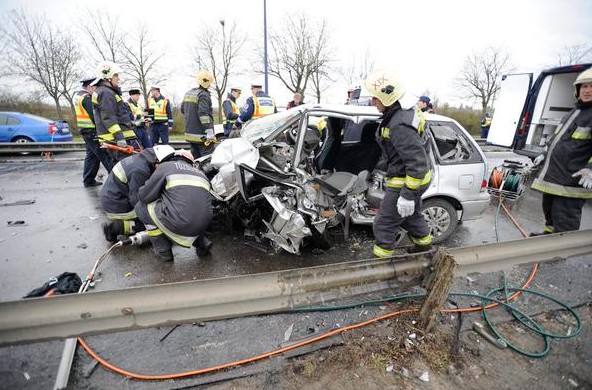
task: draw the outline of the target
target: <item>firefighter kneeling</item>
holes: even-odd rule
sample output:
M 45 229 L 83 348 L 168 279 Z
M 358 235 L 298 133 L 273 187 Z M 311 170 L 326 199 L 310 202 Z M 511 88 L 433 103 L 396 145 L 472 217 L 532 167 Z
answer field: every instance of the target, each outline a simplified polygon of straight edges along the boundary
M 139 200 L 135 207 L 135 211 L 138 217 L 145 225 L 150 237 L 154 253 L 164 261 L 173 261 L 172 244 L 176 243 L 184 247 L 195 246 L 198 257 L 208 255 L 213 244 L 204 234 L 213 217 L 212 204 L 209 181 L 203 173 L 193 165 L 194 160 L 192 154 L 185 150 L 179 150 L 160 164 L 151 177 L 139 191 Z

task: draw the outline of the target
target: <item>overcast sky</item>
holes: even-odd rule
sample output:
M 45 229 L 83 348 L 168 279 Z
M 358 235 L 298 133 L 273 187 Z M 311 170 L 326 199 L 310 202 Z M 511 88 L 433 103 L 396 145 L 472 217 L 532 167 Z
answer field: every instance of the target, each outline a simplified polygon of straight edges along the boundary
M 304 0 L 291 1 L 267 0 L 267 16 L 268 30 L 278 28 L 287 15 L 298 12 L 325 19 L 328 23 L 333 44 L 337 50 L 339 63 L 345 64 L 370 53 L 377 67 L 397 69 L 408 91 L 418 96 L 426 90 L 443 101 L 459 104 L 453 82 L 468 55 L 487 46 L 501 47 L 509 53 L 517 71 L 536 72 L 557 62 L 557 56 L 565 47 L 580 44 L 592 44 L 592 0 L 560 0 L 436 1 L 338 1 Z M 263 0 L 165 1 L 151 1 L 102 0 L 98 2 L 71 0 L 0 0 L 0 13 L 4 14 L 10 9 L 21 8 L 30 13 L 44 12 L 57 23 L 85 22 L 76 18 L 83 7 L 91 7 L 118 15 L 125 25 L 135 25 L 140 21 L 148 21 L 161 48 L 167 52 L 166 65 L 174 69 L 173 75 L 163 87 L 163 94 L 181 99 L 186 90 L 195 85 L 189 75 L 198 69 L 190 69 L 190 56 L 187 52 L 195 33 L 203 23 L 216 23 L 223 18 L 227 23 L 235 21 L 250 39 L 263 41 Z M 326 100 L 333 103 L 343 102 L 346 95 L 346 82 L 340 79 L 325 94 Z M 282 106 L 291 99 L 291 94 L 279 83 L 270 78 L 270 93 Z M 253 75 L 247 74 L 229 83 L 241 85 L 247 90 Z

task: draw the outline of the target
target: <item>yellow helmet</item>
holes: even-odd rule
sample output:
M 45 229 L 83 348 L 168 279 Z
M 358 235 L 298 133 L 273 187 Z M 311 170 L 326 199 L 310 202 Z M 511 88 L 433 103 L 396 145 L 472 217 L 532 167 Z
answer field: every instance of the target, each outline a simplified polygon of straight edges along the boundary
M 102 79 L 108 80 L 112 78 L 115 74 L 119 74 L 121 70 L 119 66 L 113 62 L 109 61 L 101 61 L 97 66 L 97 78 Z
M 364 82 L 366 90 L 368 91 L 370 95 L 377 98 L 386 107 L 390 106 L 400 99 L 404 95 L 405 91 L 398 79 L 392 72 L 384 71 L 375 71 L 368 76 Z
M 196 79 L 198 83 L 201 87 L 206 89 L 210 87 L 210 86 L 214 81 L 214 77 L 212 73 L 210 71 L 206 70 L 200 70 L 196 75 Z

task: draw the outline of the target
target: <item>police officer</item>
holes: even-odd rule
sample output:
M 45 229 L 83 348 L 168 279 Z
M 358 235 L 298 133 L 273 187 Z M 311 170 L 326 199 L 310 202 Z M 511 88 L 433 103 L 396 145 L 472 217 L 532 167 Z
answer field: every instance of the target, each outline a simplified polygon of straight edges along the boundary
M 169 132 L 172 131 L 173 125 L 172 107 L 168 99 L 163 96 L 158 86 L 152 86 L 150 90 L 150 96 L 148 100 L 148 108 L 154 111 L 154 116 L 152 119 L 151 127 L 152 131 L 152 145 L 161 144 L 169 144 Z
M 139 89 L 130 89 L 128 93 L 129 93 L 129 98 L 127 102 L 129 106 L 131 112 L 132 118 L 131 116 L 132 123 L 135 127 L 135 132 L 138 140 L 142 147 L 143 148 L 148 148 L 152 146 L 152 144 L 146 128 L 144 113 L 144 108 L 140 105 L 139 100 L 141 93 Z
M 377 134 L 377 141 L 380 145 L 387 164 L 385 183 L 387 189 L 373 226 L 375 241 L 373 252 L 376 257 L 383 258 L 392 256 L 396 237 L 400 226 L 406 229 L 414 245 L 410 252 L 431 250 L 432 238 L 429 228 L 422 214 L 422 195 L 428 188 L 433 174 L 430 160 L 428 156 L 424 129 L 423 116 L 418 114 L 415 109 L 403 109 L 399 101 L 406 92 L 392 73 L 379 71 L 370 75 L 365 81 L 365 86 L 372 97 L 372 102 L 383 115 Z
M 241 89 L 237 87 L 232 87 L 223 103 L 224 125 L 224 136 L 227 137 L 229 136 L 234 124 L 238 118 L 240 114 L 240 109 L 237 104 L 236 100 L 237 100 L 241 93 Z
M 140 153 L 122 160 L 116 164 L 101 190 L 100 197 L 101 205 L 111 222 L 102 224 L 103 231 L 108 242 L 117 242 L 119 234 L 128 236 L 145 228 L 137 219 L 134 207 L 138 200 L 138 190 L 148 179 L 155 169 L 157 164 L 174 154 L 175 150 L 169 145 L 157 145 L 153 148 L 146 148 Z
M 483 139 L 487 139 L 492 120 L 490 112 L 486 112 L 484 116 L 485 117 L 482 117 L 480 121 L 481 133 L 481 138 Z
M 99 63 L 97 71 L 99 80 L 95 91 L 92 96 L 94 115 L 99 142 L 115 143 L 119 148 L 125 148 L 129 145 L 137 145 L 137 141 L 130 118 L 129 109 L 126 105 L 121 96 L 121 90 L 119 87 L 119 75 L 120 69 L 114 62 L 104 61 Z M 130 155 L 118 151 L 108 150 L 115 163 Z
M 253 83 L 251 86 L 252 97 L 247 98 L 246 102 L 241 111 L 241 113 L 235 124 L 236 129 L 240 129 L 246 121 L 257 119 L 277 112 L 277 109 L 274 100 L 262 90 L 262 85 L 259 83 Z
M 96 77 L 88 77 L 80 81 L 83 89 L 77 92 L 73 100 L 73 104 L 75 108 L 77 126 L 79 132 L 82 136 L 85 143 L 85 149 L 86 153 L 83 170 L 83 183 L 84 187 L 92 187 L 104 184 L 96 179 L 101 162 L 107 172 L 111 172 L 113 165 L 113 161 L 105 149 L 101 149 L 97 139 L 97 135 L 94 120 L 94 116 L 92 104 L 92 94 L 95 90 L 95 86 L 90 85 L 95 81 Z
M 592 67 L 578 75 L 574 83 L 576 101 L 576 107 L 562 119 L 553 136 L 547 146 L 547 151 L 535 159 L 535 166 L 544 162 L 539 175 L 532 184 L 532 188 L 543 193 L 542 206 L 545 219 L 545 228 L 543 233 L 534 233 L 530 236 L 536 235 L 579 230 L 581 221 L 582 209 L 587 199 L 592 199 Z
M 184 247 L 195 246 L 197 255 L 201 257 L 208 254 L 212 246 L 212 242 L 205 237 L 204 232 L 212 220 L 213 215 L 209 182 L 204 174 L 193 165 L 193 157 L 189 151 L 180 150 L 160 164 L 158 168 L 139 191 L 139 200 L 135 207 L 138 217 L 145 225 L 151 240 L 154 253 L 161 259 L 165 261 L 173 261 L 172 244 L 176 243 Z
M 213 153 L 216 139 L 214 129 L 212 103 L 210 93 L 208 89 L 214 80 L 213 74 L 206 70 L 200 70 L 195 76 L 199 86 L 191 89 L 185 94 L 181 108 L 181 112 L 184 114 L 185 122 L 185 139 L 190 142 L 192 155 L 197 158 Z

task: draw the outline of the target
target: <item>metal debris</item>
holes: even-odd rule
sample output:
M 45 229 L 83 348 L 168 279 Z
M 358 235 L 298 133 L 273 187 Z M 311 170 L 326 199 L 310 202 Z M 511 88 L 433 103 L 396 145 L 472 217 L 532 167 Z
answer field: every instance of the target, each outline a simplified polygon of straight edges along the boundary
M 28 200 L 20 200 L 12 202 L 0 203 L 0 206 L 12 206 L 23 205 L 27 205 L 35 203 L 35 199 L 32 199 Z

